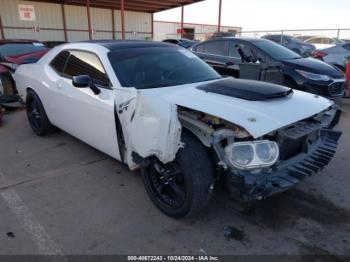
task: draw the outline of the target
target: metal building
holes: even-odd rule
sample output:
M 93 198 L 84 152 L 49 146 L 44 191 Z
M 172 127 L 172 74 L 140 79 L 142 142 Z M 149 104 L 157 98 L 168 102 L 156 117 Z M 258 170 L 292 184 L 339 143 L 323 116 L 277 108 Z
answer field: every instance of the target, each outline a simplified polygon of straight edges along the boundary
M 21 0 L 0 0 L 0 37 L 8 39 L 12 38 L 35 39 L 46 41 L 73 41 L 93 39 L 153 39 L 153 13 L 201 1 L 203 0 L 164 0 L 160 1 L 156 0 L 35 0 L 31 1 Z
M 154 40 L 159 41 L 166 39 L 177 39 L 182 37 L 190 39 L 201 40 L 205 40 L 211 37 L 214 33 L 218 31 L 218 25 L 207 24 L 187 23 L 176 22 L 162 21 L 154 21 Z M 242 27 L 232 26 L 226 26 L 220 25 L 220 32 L 229 32 L 235 34 L 241 33 Z

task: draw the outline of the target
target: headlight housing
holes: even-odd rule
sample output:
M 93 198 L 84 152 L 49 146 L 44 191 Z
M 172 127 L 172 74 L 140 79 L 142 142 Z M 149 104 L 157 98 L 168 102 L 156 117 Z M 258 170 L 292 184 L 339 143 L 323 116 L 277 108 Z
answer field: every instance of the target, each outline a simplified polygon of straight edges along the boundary
M 327 75 L 316 74 L 314 73 L 304 71 L 300 70 L 296 70 L 299 74 L 308 79 L 316 81 L 330 81 L 331 79 L 331 77 Z
M 241 142 L 233 143 L 225 147 L 225 159 L 228 164 L 232 167 L 240 169 L 250 169 L 266 167 L 271 166 L 278 160 L 279 156 L 279 149 L 277 143 L 272 141 L 266 140 L 258 140 L 260 141 Z

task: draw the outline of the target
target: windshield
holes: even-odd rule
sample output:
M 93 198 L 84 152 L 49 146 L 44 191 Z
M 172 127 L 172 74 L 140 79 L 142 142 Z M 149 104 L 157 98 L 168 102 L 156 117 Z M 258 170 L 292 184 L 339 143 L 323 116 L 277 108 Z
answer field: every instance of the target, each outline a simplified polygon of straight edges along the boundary
M 36 52 L 41 51 L 47 49 L 42 43 L 8 43 L 0 45 L 0 55 L 5 56 L 14 56 Z
M 108 57 L 117 76 L 120 82 L 123 87 L 134 87 L 138 89 L 156 88 L 163 87 L 187 84 L 192 83 L 212 80 L 221 78 L 220 75 L 204 62 L 192 53 L 182 48 L 170 47 L 151 47 L 146 48 L 137 48 L 119 51 L 109 52 Z
M 283 60 L 296 59 L 301 58 L 301 56 L 285 47 L 270 41 L 254 41 L 253 44 L 255 45 L 273 58 L 277 60 Z

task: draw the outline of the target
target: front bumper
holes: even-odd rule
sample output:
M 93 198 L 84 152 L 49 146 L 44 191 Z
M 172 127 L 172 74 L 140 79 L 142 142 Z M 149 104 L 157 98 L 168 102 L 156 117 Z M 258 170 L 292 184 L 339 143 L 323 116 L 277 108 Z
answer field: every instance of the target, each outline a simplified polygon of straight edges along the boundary
M 332 159 L 336 151 L 338 141 L 341 135 L 341 132 L 325 129 L 320 131 L 320 135 L 319 139 L 310 145 L 305 153 L 301 153 L 290 159 L 280 162 L 268 170 L 255 173 L 248 171 L 231 172 L 228 176 L 228 181 L 229 188 L 233 194 L 243 201 L 261 200 L 270 196 L 287 190 L 293 187 L 301 181 L 310 176 L 322 170 Z
M 305 79 L 299 83 L 299 89 L 308 92 L 322 96 L 331 98 L 336 97 L 342 97 L 344 96 L 345 88 L 345 79 L 338 79 L 332 80 L 328 82 L 314 81 Z

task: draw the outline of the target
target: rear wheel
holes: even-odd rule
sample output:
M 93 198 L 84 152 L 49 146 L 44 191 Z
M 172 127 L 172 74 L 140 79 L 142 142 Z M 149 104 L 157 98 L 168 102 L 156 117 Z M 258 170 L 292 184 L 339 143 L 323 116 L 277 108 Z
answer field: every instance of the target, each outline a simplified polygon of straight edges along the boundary
M 26 99 L 26 105 L 27 117 L 29 122 L 32 129 L 37 135 L 42 136 L 49 134 L 55 131 L 55 127 L 51 124 L 47 116 L 41 101 L 37 94 L 33 91 L 28 91 L 28 93 Z
M 141 171 L 146 190 L 154 204 L 164 213 L 171 217 L 178 218 L 195 214 L 202 210 L 206 206 L 212 195 L 214 180 L 214 167 L 208 153 L 200 142 L 195 138 L 185 132 L 182 137 L 182 141 L 185 142 L 185 147 L 179 150 L 175 160 L 171 163 L 163 164 L 155 158 L 147 167 L 142 167 Z

